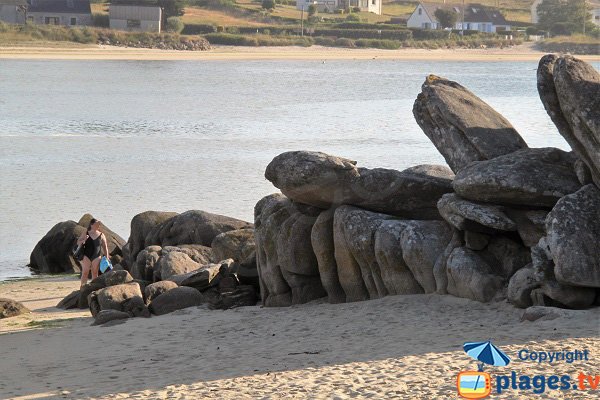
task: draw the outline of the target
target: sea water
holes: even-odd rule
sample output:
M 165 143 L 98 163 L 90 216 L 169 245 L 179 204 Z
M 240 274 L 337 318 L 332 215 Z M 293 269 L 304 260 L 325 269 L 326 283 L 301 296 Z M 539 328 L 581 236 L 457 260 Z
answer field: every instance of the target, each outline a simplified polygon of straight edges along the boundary
M 127 240 L 131 217 L 146 210 L 175 211 L 198 209 L 252 221 L 254 204 L 263 196 L 277 191 L 264 177 L 265 166 L 278 154 L 292 150 L 316 150 L 356 160 L 360 166 L 402 169 L 421 163 L 445 163 L 442 157 L 420 129 L 412 116 L 412 105 L 426 76 L 431 73 L 456 80 L 485 100 L 512 123 L 531 147 L 551 146 L 569 149 L 545 112 L 536 91 L 536 62 L 433 62 L 380 60 L 310 61 L 92 61 L 0 60 L 0 280 L 31 274 L 25 265 L 35 244 L 58 222 L 78 219 L 88 211 Z

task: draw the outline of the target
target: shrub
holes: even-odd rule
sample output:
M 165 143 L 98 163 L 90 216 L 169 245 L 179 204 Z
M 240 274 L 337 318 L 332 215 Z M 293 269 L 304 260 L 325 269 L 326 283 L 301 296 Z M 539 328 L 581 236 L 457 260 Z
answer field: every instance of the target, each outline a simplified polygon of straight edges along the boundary
M 166 23 L 166 30 L 169 32 L 180 33 L 184 30 L 184 25 L 182 21 L 179 17 L 168 17 Z
M 275 7 L 275 1 L 273 0 L 262 0 L 262 1 L 261 5 L 263 9 L 270 10 L 274 9 Z
M 314 39 L 314 43 L 318 45 L 331 47 L 335 46 L 335 39 L 330 37 L 315 37 Z
M 185 24 L 183 31 L 180 33 L 187 35 L 197 35 L 202 34 L 213 33 L 217 31 L 217 29 L 214 25 L 206 24 Z
M 335 40 L 335 46 L 340 47 L 346 47 L 351 48 L 356 47 L 354 42 L 352 39 L 346 38 L 339 38 Z
M 317 13 L 317 9 L 316 5 L 312 4 L 310 4 L 308 8 L 308 12 L 309 18 Z
M 316 29 L 314 36 L 330 36 L 340 38 L 340 37 L 356 39 L 377 39 L 400 40 L 407 40 L 412 38 L 412 33 L 408 30 L 378 30 L 370 29 L 372 30 L 360 29 Z
M 98 27 L 108 28 L 109 26 L 109 16 L 108 14 L 104 14 L 94 13 L 92 16 L 92 22 L 93 26 Z
M 0 22 L 0 32 L 8 32 L 9 29 L 9 25 L 1 21 Z
M 402 42 L 399 41 L 389 40 L 365 39 L 359 39 L 355 41 L 356 47 L 373 48 L 386 49 L 398 49 L 402 47 Z
M 359 13 L 361 11 L 360 7 L 353 7 L 352 10 L 352 12 Z
M 346 21 L 362 22 L 361 21 L 361 19 L 359 15 L 355 14 L 350 14 L 346 17 Z

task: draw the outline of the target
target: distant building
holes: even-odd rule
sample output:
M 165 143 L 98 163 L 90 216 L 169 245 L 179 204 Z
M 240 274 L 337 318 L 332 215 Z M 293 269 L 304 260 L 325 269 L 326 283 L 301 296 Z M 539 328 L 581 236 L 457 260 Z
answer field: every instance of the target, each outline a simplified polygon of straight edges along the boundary
M 338 9 L 348 9 L 359 8 L 361 12 L 371 12 L 380 15 L 382 14 L 382 0 L 296 0 L 296 8 L 299 10 L 304 9 L 304 11 L 308 11 L 309 5 L 314 4 L 319 12 L 332 12 Z
M 587 4 L 590 8 L 591 18 L 592 22 L 600 27 L 600 0 L 587 0 Z M 531 7 L 531 22 L 535 24 L 539 23 L 539 16 L 537 11 L 537 7 L 544 1 L 542 0 L 535 0 Z
M 27 4 L 26 0 L 0 0 L 0 21 L 11 24 L 24 24 L 26 17 Z
M 160 7 L 129 5 L 113 5 L 111 4 L 109 8 L 109 23 L 111 29 L 129 31 L 160 32 L 161 30 L 162 9 Z
M 456 13 L 457 21 L 452 29 L 476 30 L 482 32 L 495 32 L 510 31 L 511 27 L 502 14 L 498 9 L 478 4 L 466 4 L 463 11 L 463 4 L 434 3 L 420 2 L 415 9 L 407 21 L 407 27 L 411 28 L 432 29 L 443 29 L 435 14 L 436 10 L 443 9 Z M 463 14 L 464 16 L 464 28 L 463 25 Z
M 91 9 L 89 0 L 28 0 L 27 21 L 31 23 L 51 25 L 76 26 L 88 26 L 92 25 L 92 20 Z

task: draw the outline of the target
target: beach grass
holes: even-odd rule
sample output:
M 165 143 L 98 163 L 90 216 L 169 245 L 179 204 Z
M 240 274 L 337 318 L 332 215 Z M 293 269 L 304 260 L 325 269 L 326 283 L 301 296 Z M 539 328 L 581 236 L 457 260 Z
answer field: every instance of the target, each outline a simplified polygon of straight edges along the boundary
M 26 326 L 30 328 L 40 328 L 38 329 L 53 328 L 64 327 L 68 321 L 72 321 L 78 318 L 66 318 L 62 319 L 58 319 L 40 320 L 34 320 L 27 322 Z

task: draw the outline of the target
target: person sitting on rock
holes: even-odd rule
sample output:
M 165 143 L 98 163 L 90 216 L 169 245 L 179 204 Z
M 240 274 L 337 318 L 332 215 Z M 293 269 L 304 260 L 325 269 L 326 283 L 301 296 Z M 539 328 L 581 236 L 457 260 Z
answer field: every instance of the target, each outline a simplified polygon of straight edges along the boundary
M 87 231 L 80 236 L 77 242 L 78 245 L 84 244 L 84 256 L 81 262 L 82 269 L 81 282 L 81 287 L 87 283 L 88 275 L 91 269 L 93 279 L 97 278 L 99 274 L 99 267 L 102 253 L 102 249 L 107 259 L 110 260 L 109 255 L 107 241 L 103 233 L 99 231 L 101 222 L 92 217 L 89 224 Z

